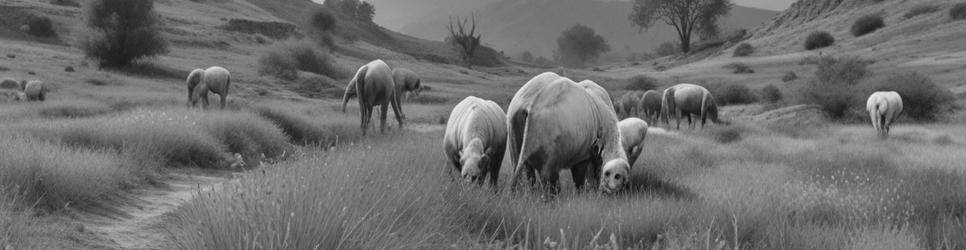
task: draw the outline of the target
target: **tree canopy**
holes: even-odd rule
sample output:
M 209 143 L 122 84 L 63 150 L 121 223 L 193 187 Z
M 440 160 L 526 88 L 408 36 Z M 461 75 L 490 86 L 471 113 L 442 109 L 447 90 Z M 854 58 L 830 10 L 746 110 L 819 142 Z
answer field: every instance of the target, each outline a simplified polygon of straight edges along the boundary
M 732 5 L 730 0 L 633 0 L 633 10 L 629 16 L 630 22 L 644 30 L 648 29 L 658 22 L 662 22 L 673 27 L 677 32 L 681 50 L 684 54 L 690 52 L 692 34 L 696 32 L 706 37 L 713 37 L 718 35 L 719 29 L 717 22 L 720 17 L 726 15 L 730 10 Z

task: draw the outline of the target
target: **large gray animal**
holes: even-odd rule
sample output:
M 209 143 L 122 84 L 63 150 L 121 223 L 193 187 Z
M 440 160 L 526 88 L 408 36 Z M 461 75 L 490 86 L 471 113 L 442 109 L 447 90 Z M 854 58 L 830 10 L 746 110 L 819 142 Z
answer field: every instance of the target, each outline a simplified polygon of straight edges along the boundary
M 686 116 L 688 120 L 690 129 L 696 127 L 696 119 L 700 117 L 702 129 L 709 118 L 715 123 L 727 123 L 720 120 L 718 116 L 718 111 L 715 99 L 706 88 L 694 84 L 682 83 L 668 88 L 664 92 L 662 99 L 661 115 L 666 123 L 670 124 L 669 117 L 673 114 L 676 118 L 678 130 L 680 126 L 682 116 Z
M 27 101 L 45 101 L 48 90 L 45 84 L 38 80 L 33 80 L 24 84 L 24 90 L 23 92 L 25 96 Z
M 641 98 L 641 92 L 635 91 L 629 91 L 622 95 L 618 102 L 620 103 L 620 109 L 617 113 L 622 117 L 629 117 L 634 116 L 637 112 L 640 104 Z
M 606 103 L 614 103 L 610 96 L 608 91 L 601 86 L 594 82 L 589 80 L 585 80 L 578 83 L 577 82 L 578 86 L 582 87 L 589 93 L 602 100 Z M 616 113 L 616 108 L 615 111 Z
M 209 104 L 208 96 L 209 92 L 213 92 L 219 95 L 220 99 L 220 106 L 223 110 L 225 108 L 231 82 L 230 74 L 228 70 L 222 67 L 215 66 L 204 69 L 194 69 L 189 75 L 186 81 L 188 90 L 188 106 L 196 106 L 200 99 L 203 108 L 207 108 Z
M 629 163 L 632 167 L 643 150 L 643 144 L 649 127 L 647 122 L 638 118 L 632 117 L 620 121 L 618 125 L 621 135 L 621 141 L 628 158 Z
M 408 99 L 408 95 L 411 94 L 418 96 L 421 92 L 422 88 L 421 84 L 421 80 L 418 75 L 418 74 L 411 70 L 406 68 L 394 68 L 393 71 L 393 77 L 397 92 L 397 97 L 399 95 L 406 94 Z
M 901 115 L 903 108 L 903 104 L 901 96 L 896 91 L 880 91 L 871 94 L 867 101 L 867 107 L 873 127 L 876 130 L 880 137 L 887 137 L 892 123 Z
M 397 97 L 391 68 L 384 61 L 376 59 L 359 68 L 357 72 L 347 86 L 343 100 L 343 112 L 345 112 L 346 104 L 351 96 L 358 96 L 361 118 L 362 134 L 366 135 L 371 119 L 373 107 L 380 106 L 380 132 L 384 133 L 386 128 L 386 118 L 391 105 L 397 121 L 400 127 L 403 127 L 403 120 L 401 111 Z
M 482 184 L 488 175 L 492 187 L 497 187 L 500 168 L 506 150 L 507 130 L 505 124 L 506 115 L 501 107 L 493 101 L 486 100 L 473 96 L 469 96 L 456 105 L 450 114 L 444 136 L 444 152 L 453 165 L 463 178 L 471 182 Z
M 608 103 L 592 95 L 571 80 L 549 72 L 535 77 L 518 90 L 507 109 L 507 123 L 511 160 L 514 166 L 511 188 L 516 188 L 523 174 L 531 175 L 536 172 L 543 188 L 552 193 L 558 192 L 558 183 L 559 171 L 570 168 L 576 188 L 582 188 L 588 177 L 593 182 L 600 181 L 600 187 L 606 192 L 616 192 L 626 185 L 630 166 L 621 143 L 620 135 L 617 125 L 617 117 Z
M 662 94 L 654 90 L 647 90 L 642 96 L 640 103 L 640 111 L 643 115 L 644 120 L 651 124 L 655 124 L 659 119 L 661 111 L 662 101 Z

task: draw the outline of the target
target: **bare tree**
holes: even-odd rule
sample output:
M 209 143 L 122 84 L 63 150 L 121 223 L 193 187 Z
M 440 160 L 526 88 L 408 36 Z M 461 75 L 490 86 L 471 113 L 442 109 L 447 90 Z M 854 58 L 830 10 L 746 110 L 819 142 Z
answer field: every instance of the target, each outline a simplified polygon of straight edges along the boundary
M 717 24 L 718 18 L 727 14 L 731 8 L 731 0 L 634 0 L 633 9 L 629 17 L 630 21 L 643 30 L 652 27 L 655 22 L 661 21 L 675 28 L 679 36 L 681 52 L 686 53 L 690 52 L 691 39 L 694 32 L 707 36 L 717 35 L 719 30 Z
M 454 18 L 450 17 L 449 31 L 450 33 L 450 41 L 459 47 L 463 61 L 465 62 L 468 68 L 472 68 L 472 59 L 478 46 L 479 48 L 481 35 L 476 33 L 476 27 L 475 16 L 471 16 L 471 19 L 455 17 L 455 26 L 454 23 Z M 468 33 L 466 27 L 465 27 L 469 23 L 470 25 Z

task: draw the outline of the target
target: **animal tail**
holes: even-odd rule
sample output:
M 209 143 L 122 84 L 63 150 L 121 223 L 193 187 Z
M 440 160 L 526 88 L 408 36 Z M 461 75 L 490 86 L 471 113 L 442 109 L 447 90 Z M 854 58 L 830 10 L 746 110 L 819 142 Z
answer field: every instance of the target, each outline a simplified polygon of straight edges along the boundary
M 673 105 L 674 93 L 674 88 L 669 88 L 664 91 L 662 98 L 661 109 L 660 114 L 660 118 L 664 118 L 663 119 L 665 123 L 670 124 L 669 120 L 670 112 L 675 108 L 670 105 Z
M 528 154 L 525 150 L 527 149 L 526 144 L 526 139 L 529 133 L 529 108 L 526 109 L 522 109 L 513 114 L 510 120 L 510 129 L 508 134 L 510 137 L 511 155 L 514 165 L 514 171 L 511 178 L 510 190 L 514 190 L 519 184 L 521 176 L 526 172 L 525 161 Z
M 365 76 L 368 70 L 368 66 L 364 66 L 358 70 L 356 74 L 346 87 L 344 94 L 342 108 L 342 112 L 345 113 L 347 104 L 349 100 L 353 93 L 357 96 L 359 96 L 360 90 L 364 84 L 359 84 L 360 82 L 365 83 Z

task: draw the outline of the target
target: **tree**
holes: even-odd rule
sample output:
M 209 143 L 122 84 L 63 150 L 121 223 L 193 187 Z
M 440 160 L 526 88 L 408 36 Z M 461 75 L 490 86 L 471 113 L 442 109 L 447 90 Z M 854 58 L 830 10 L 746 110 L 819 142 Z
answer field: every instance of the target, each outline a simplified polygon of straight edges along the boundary
M 323 32 L 330 32 L 334 30 L 337 26 L 338 21 L 334 15 L 326 8 L 318 8 L 311 14 L 310 21 L 313 27 Z
M 368 23 L 372 23 L 375 13 L 375 6 L 367 2 L 361 2 L 356 9 L 355 15 L 357 19 Z
M 565 65 L 572 67 L 581 67 L 586 61 L 597 59 L 599 55 L 610 50 L 609 44 L 591 28 L 580 24 L 576 24 L 563 32 L 557 40 L 558 46 L 557 51 L 560 57 L 560 62 Z
M 524 51 L 521 55 L 521 60 L 524 62 L 533 62 L 534 58 L 531 52 L 527 51 Z
M 651 28 L 656 22 L 661 21 L 675 28 L 680 42 L 681 52 L 686 53 L 690 52 L 692 35 L 697 32 L 703 36 L 717 35 L 719 28 L 717 24 L 718 18 L 727 14 L 731 8 L 731 2 L 727 0 L 633 0 L 633 9 L 629 17 L 630 21 L 642 30 Z
M 471 60 L 480 44 L 481 35 L 476 33 L 476 28 L 475 15 L 469 20 L 466 18 L 455 18 L 455 26 L 454 23 L 454 18 L 450 18 L 449 30 L 450 36 L 447 40 L 457 46 L 460 50 L 463 61 L 466 63 L 467 68 L 471 68 L 472 64 Z M 467 33 L 466 25 L 470 24 L 469 30 Z
M 340 0 L 339 2 L 339 6 L 342 10 L 344 12 L 349 14 L 350 16 L 355 14 L 357 9 L 360 4 L 360 0 Z
M 101 67 L 110 66 L 121 66 L 128 65 L 135 60 L 160 54 L 167 52 L 167 43 L 164 39 L 158 27 L 157 13 L 154 12 L 153 0 L 94 0 L 89 2 L 86 11 L 86 23 L 89 29 L 88 37 L 80 43 L 88 57 L 98 59 Z

